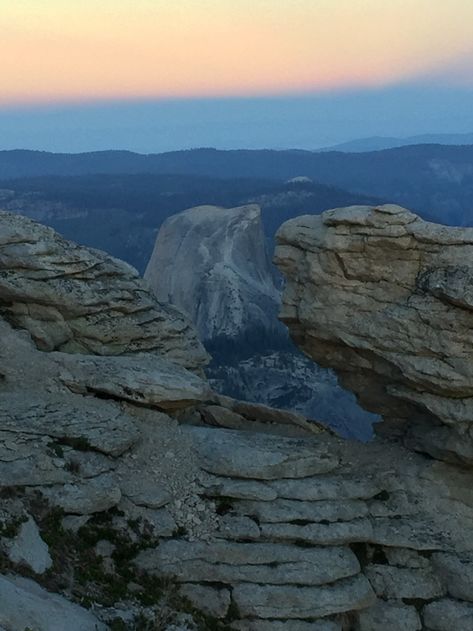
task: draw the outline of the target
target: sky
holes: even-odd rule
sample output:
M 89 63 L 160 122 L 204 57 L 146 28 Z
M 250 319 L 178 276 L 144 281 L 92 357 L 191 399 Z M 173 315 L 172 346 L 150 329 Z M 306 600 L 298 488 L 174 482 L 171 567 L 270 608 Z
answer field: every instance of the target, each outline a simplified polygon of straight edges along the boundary
M 472 107 L 473 83 L 473 0 L 177 0 L 0 0 L 0 149 L 17 147 L 77 151 L 109 147 L 153 151 L 200 146 L 260 146 L 313 148 L 362 136 L 473 131 Z

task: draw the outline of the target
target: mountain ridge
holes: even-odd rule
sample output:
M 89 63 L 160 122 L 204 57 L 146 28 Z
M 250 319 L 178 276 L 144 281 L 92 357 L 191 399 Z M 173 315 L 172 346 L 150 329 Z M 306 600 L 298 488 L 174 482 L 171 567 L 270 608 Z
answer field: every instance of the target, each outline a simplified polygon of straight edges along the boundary
M 449 134 L 435 133 L 409 136 L 405 137 L 381 136 L 374 136 L 359 138 L 318 149 L 318 151 L 324 152 L 331 151 L 353 152 L 354 153 L 376 151 L 406 146 L 426 144 L 437 144 L 449 146 L 456 146 L 469 145 L 473 144 L 473 132 L 471 133 L 457 133 Z
M 267 177 L 271 179 L 288 179 L 300 176 L 314 177 L 313 169 L 324 163 L 328 156 L 338 155 L 342 161 L 357 159 L 359 154 L 350 154 L 332 149 L 329 151 L 293 149 L 282 150 L 266 149 L 247 149 L 225 150 L 210 148 L 195 148 L 161 153 L 144 154 L 122 150 L 112 150 L 81 153 L 58 153 L 21 149 L 0 151 L 0 180 L 47 175 L 76 175 L 134 173 L 144 173 L 208 175 L 215 177 L 249 177 Z M 409 145 L 375 151 L 367 151 L 362 154 L 376 154 L 383 153 L 396 156 L 399 150 L 407 150 L 408 156 L 413 149 L 418 153 L 430 152 L 435 157 L 439 153 L 444 156 L 456 151 L 467 150 L 469 155 L 473 154 L 473 144 L 467 145 L 430 144 Z M 307 173 L 303 171 L 303 166 L 312 171 Z

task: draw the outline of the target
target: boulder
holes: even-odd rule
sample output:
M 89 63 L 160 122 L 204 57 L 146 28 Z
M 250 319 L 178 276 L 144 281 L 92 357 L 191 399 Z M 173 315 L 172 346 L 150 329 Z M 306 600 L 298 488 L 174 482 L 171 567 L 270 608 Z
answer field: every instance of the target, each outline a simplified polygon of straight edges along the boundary
M 50 501 L 52 505 L 61 507 L 67 513 L 79 515 L 84 515 L 108 510 L 114 507 L 120 502 L 121 496 L 121 492 L 114 477 L 107 475 L 102 475 L 81 482 L 69 483 L 59 486 L 46 487 L 42 489 L 42 494 Z
M 188 370 L 166 359 L 149 355 L 138 355 L 131 357 L 115 357 L 71 356 L 55 353 L 54 358 L 58 361 L 61 371 L 60 380 L 72 390 L 85 394 L 93 394 L 136 403 L 165 410 L 184 408 L 210 398 L 210 390 L 206 381 Z
M 237 631 L 342 631 L 341 623 L 334 620 L 327 619 L 309 622 L 301 620 L 280 621 L 276 620 L 243 620 L 232 623 L 231 628 Z
M 424 569 L 400 568 L 382 564 L 376 565 L 368 565 L 364 571 L 374 589 L 378 596 L 387 599 L 396 599 L 400 600 L 405 599 L 415 599 L 428 601 L 445 595 L 446 590 L 440 579 L 432 570 Z
M 439 553 L 432 556 L 432 561 L 434 567 L 446 585 L 449 595 L 460 600 L 469 601 L 473 603 L 473 554 L 457 556 L 453 554 Z
M 262 523 L 274 523 L 303 521 L 308 522 L 327 522 L 348 521 L 367 516 L 368 508 L 364 502 L 356 500 L 305 502 L 279 499 L 272 502 L 243 501 L 238 503 L 238 510 L 246 514 L 254 516 Z
M 359 612 L 356 629 L 358 631 L 420 631 L 423 627 L 418 613 L 415 607 L 411 606 L 406 606 L 402 602 L 378 600 L 374 606 L 366 610 Z
M 13 564 L 26 564 L 35 574 L 42 574 L 52 566 L 52 560 L 50 556 L 48 547 L 41 537 L 38 527 L 33 519 L 30 516 L 27 521 L 21 524 L 18 534 L 11 542 L 8 546 L 7 551 L 8 557 Z
M 279 585 L 321 585 L 358 574 L 360 567 L 355 555 L 347 548 L 328 547 L 305 549 L 294 546 L 265 543 L 239 543 L 215 542 L 208 544 L 198 542 L 171 541 L 163 543 L 155 549 L 145 550 L 138 555 L 136 562 L 140 568 L 162 575 L 176 575 L 181 581 L 194 582 L 236 584 L 240 582 Z

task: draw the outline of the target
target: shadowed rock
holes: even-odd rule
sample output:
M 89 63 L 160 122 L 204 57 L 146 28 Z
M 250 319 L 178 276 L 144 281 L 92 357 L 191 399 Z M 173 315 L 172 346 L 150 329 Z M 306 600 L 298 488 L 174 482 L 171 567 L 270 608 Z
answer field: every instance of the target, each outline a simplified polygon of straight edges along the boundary
M 103 355 L 131 354 L 145 352 L 164 356 L 190 369 L 198 369 L 206 363 L 207 356 L 188 320 L 172 306 L 160 303 L 147 288 L 134 268 L 100 251 L 78 245 L 64 239 L 53 230 L 21 216 L 0 211 L 0 314 L 14 326 L 28 330 L 40 350 Z

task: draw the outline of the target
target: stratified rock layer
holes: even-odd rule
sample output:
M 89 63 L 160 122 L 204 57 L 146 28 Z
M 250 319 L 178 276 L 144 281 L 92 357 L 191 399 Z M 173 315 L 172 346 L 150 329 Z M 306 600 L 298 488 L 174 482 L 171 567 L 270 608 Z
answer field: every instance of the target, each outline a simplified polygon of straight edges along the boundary
M 100 251 L 80 246 L 64 239 L 53 230 L 21 216 L 0 211 L 0 314 L 15 327 L 27 329 L 40 350 L 103 355 L 130 354 L 144 352 L 166 356 L 173 361 L 196 370 L 206 363 L 207 356 L 188 320 L 173 307 L 158 302 L 131 266 Z
M 298 345 L 321 365 L 335 369 L 343 385 L 354 392 L 365 409 L 381 414 L 385 420 L 380 431 L 404 436 L 407 445 L 443 460 L 469 465 L 473 463 L 473 229 L 454 228 L 428 223 L 403 208 L 388 205 L 379 207 L 354 207 L 327 211 L 320 216 L 305 216 L 294 219 L 283 225 L 277 236 L 276 263 L 287 278 L 281 315 Z
M 4 631 L 89 629 L 196 628 L 179 622 L 178 612 L 191 611 L 199 627 L 243 631 L 470 631 L 473 607 L 472 577 L 473 557 L 473 474 L 466 468 L 415 453 L 398 442 L 379 439 L 368 444 L 345 442 L 299 415 L 213 395 L 205 381 L 183 366 L 195 366 L 195 336 L 190 328 L 169 341 L 167 324 L 153 326 L 153 339 L 162 339 L 162 346 L 134 353 L 118 339 L 103 357 L 70 338 L 75 347 L 38 347 L 37 329 L 54 332 L 43 320 L 16 319 L 20 303 L 7 302 L 3 293 L 0 338 L 0 627 Z M 0 278 L 14 277 L 25 306 L 39 300 L 29 269 L 40 264 L 35 258 L 39 226 L 19 218 L 23 242 L 24 284 L 21 269 L 0 264 Z M 38 268 L 37 275 L 52 314 L 76 311 L 76 294 L 62 290 Z M 104 313 L 113 313 L 116 279 L 112 273 L 110 303 L 107 282 L 83 285 L 91 303 L 102 302 Z M 103 326 L 92 317 L 87 329 L 87 339 L 102 339 Z M 0 234 L 5 235 L 12 217 L 0 213 Z M 62 268 L 67 268 L 77 250 L 62 251 Z M 133 285 L 148 295 L 137 278 Z M 47 232 L 53 244 L 61 238 Z M 17 577 L 26 571 L 34 580 Z M 176 365 L 176 348 L 182 365 Z

